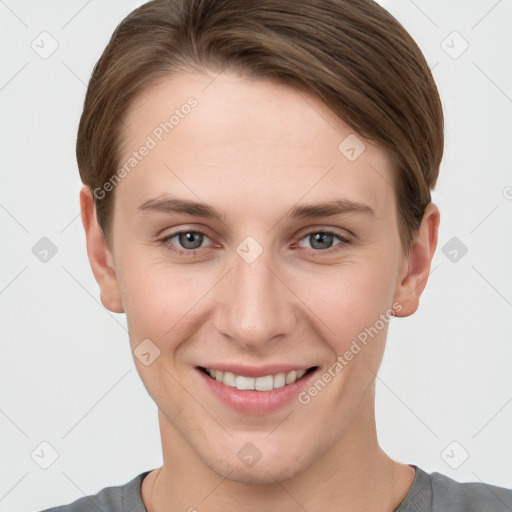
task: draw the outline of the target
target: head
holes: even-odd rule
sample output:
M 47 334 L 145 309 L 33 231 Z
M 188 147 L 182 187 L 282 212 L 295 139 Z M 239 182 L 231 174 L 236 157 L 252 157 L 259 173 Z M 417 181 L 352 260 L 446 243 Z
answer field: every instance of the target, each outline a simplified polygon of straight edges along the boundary
M 373 391 L 391 317 L 413 315 L 426 284 L 437 241 L 439 212 L 431 200 L 443 151 L 443 115 L 437 89 L 424 56 L 407 32 L 389 13 L 370 0 L 322 0 L 299 2 L 288 0 L 154 0 L 135 10 L 117 27 L 90 80 L 78 133 L 77 156 L 82 183 L 81 199 L 89 259 L 100 288 L 102 302 L 111 312 L 126 313 L 135 364 L 147 389 L 159 408 L 161 427 L 211 470 L 237 481 L 262 483 L 294 476 L 326 456 L 345 439 L 357 444 L 356 426 L 370 425 L 373 417 Z M 220 368 L 227 364 L 249 371 L 263 367 L 306 368 L 305 385 L 285 404 L 266 411 L 228 405 L 211 392 L 203 368 Z M 241 464 L 240 449 L 262 454 L 256 465 Z M 137 357 L 137 350 L 151 354 L 144 359 Z

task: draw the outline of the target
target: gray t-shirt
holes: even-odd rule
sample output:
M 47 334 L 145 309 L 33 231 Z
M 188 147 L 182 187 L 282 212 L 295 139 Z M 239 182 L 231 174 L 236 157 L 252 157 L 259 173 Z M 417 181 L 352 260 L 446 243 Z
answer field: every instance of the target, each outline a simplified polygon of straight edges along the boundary
M 512 512 L 512 490 L 480 482 L 460 483 L 438 472 L 428 473 L 414 465 L 410 465 L 417 471 L 411 487 L 401 503 L 393 512 Z M 109 487 L 105 488 L 95 495 L 83 497 L 70 504 L 48 509 L 40 512 L 147 512 L 141 497 L 141 482 L 150 471 L 145 471 L 124 485 Z

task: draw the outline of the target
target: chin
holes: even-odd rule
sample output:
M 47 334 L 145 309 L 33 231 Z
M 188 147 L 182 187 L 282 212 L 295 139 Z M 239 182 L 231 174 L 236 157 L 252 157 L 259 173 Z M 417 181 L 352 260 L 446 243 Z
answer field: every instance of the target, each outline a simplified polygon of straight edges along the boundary
M 286 454 L 278 449 L 273 450 L 274 453 L 267 449 L 261 454 L 261 458 L 252 463 L 244 464 L 243 457 L 236 456 L 232 457 L 228 456 L 226 452 L 222 453 L 206 453 L 198 454 L 205 465 L 211 470 L 221 477 L 231 481 L 244 484 L 261 485 L 274 484 L 285 481 L 294 477 L 308 467 L 308 462 L 304 457 L 304 453 L 299 457 L 295 450 L 290 451 Z
M 251 468 L 225 466 L 219 467 L 214 464 L 209 467 L 220 476 L 234 482 L 243 484 L 260 485 L 266 485 L 280 483 L 292 478 L 300 472 L 300 468 L 296 466 L 291 462 L 287 466 L 286 461 L 282 462 L 278 465 L 270 462 L 264 463 L 261 460 L 257 465 Z

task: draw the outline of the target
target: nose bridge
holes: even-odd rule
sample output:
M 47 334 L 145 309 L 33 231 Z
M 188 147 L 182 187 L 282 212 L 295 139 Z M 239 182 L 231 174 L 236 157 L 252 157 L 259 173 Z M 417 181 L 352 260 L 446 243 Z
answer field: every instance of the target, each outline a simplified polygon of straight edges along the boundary
M 237 249 L 237 253 L 233 255 L 233 267 L 228 279 L 222 289 L 222 295 L 219 299 L 220 309 L 217 319 L 217 329 L 239 344 L 248 347 L 257 348 L 276 336 L 286 334 L 291 328 L 293 321 L 293 312 L 286 286 L 276 277 L 272 255 L 265 251 L 259 251 L 249 240 L 248 245 L 241 244 Z

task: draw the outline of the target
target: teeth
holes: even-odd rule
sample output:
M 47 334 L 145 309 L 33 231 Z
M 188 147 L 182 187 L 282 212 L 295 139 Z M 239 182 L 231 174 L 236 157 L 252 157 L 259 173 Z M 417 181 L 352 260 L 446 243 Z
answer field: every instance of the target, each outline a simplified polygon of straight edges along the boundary
M 286 384 L 290 384 L 296 381 L 297 377 L 297 372 L 295 371 L 289 372 L 291 373 L 286 374 L 285 381 Z
M 235 382 L 235 386 L 237 389 L 244 390 L 254 390 L 255 388 L 255 378 L 246 377 L 242 376 L 236 376 Z
M 255 378 L 238 375 L 228 372 L 207 368 L 206 371 L 212 378 L 228 386 L 236 388 L 240 390 L 247 390 L 268 391 L 288 385 L 303 377 L 307 370 L 292 371 L 286 374 L 282 373 Z
M 286 385 L 286 378 L 284 373 L 282 373 L 275 375 L 273 378 L 273 386 L 274 388 L 278 388 L 282 387 Z
M 235 387 L 236 378 L 234 374 L 230 372 L 224 372 L 222 382 L 226 385 L 227 385 L 231 387 Z M 215 372 L 215 369 L 211 371 Z
M 272 375 L 267 375 L 269 376 L 259 377 L 254 379 L 255 381 L 255 389 L 259 391 L 267 391 L 272 390 L 274 386 L 273 381 L 274 379 Z

